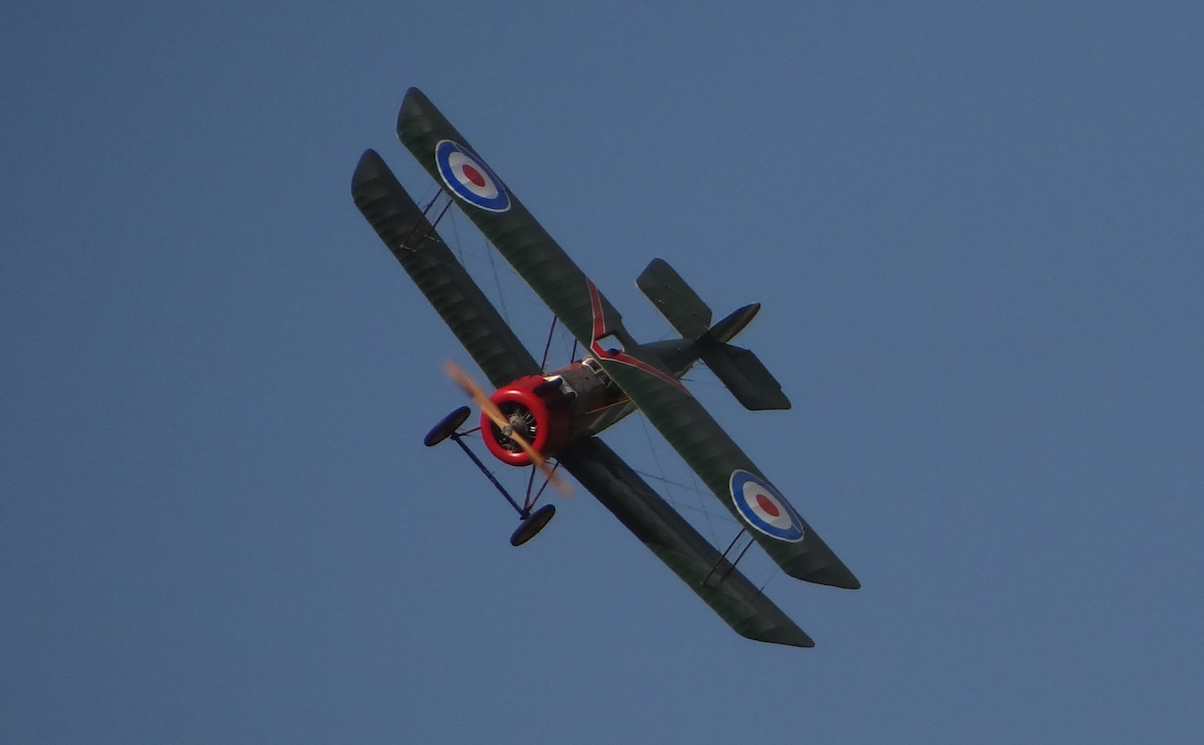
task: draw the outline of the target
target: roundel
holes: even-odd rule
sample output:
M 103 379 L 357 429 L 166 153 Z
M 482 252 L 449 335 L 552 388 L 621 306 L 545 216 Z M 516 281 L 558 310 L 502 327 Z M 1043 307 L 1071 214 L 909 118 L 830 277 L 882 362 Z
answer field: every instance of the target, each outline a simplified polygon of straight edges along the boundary
M 436 145 L 435 158 L 438 171 L 446 185 L 460 198 L 479 208 L 494 212 L 506 212 L 510 207 L 510 199 L 502 183 L 481 160 L 464 147 L 450 140 L 442 140 Z
M 735 470 L 730 477 L 730 491 L 735 505 L 741 516 L 754 528 L 775 538 L 790 542 L 801 542 L 804 537 L 803 521 L 794 509 L 777 490 L 765 481 L 744 470 Z

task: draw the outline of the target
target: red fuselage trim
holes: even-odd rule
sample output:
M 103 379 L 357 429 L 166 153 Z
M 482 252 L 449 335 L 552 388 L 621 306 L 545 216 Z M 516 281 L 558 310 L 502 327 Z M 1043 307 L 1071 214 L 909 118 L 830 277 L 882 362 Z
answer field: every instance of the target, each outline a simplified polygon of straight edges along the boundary
M 587 278 L 587 283 L 590 295 L 593 325 L 590 349 L 596 359 L 611 361 L 630 366 L 652 375 L 682 391 L 688 395 L 692 395 L 686 387 L 677 379 L 623 351 L 611 352 L 602 347 L 599 340 L 606 335 L 605 321 L 601 303 L 600 293 L 592 281 Z

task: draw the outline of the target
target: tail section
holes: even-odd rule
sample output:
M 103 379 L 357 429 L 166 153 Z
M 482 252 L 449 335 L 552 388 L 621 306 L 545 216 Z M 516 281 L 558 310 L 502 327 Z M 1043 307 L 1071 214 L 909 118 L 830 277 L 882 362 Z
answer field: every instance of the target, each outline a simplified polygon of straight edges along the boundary
M 759 304 L 744 306 L 712 326 L 712 311 L 667 262 L 655 258 L 635 282 L 639 288 L 683 338 L 693 343 L 697 355 L 744 407 L 751 410 L 775 410 L 788 409 L 792 406 L 777 381 L 752 351 L 726 343 L 748 324 L 761 308 Z
M 673 327 L 687 340 L 695 340 L 706 333 L 711 323 L 712 311 L 705 303 L 668 263 L 660 259 L 654 259 L 636 280 L 636 285 Z

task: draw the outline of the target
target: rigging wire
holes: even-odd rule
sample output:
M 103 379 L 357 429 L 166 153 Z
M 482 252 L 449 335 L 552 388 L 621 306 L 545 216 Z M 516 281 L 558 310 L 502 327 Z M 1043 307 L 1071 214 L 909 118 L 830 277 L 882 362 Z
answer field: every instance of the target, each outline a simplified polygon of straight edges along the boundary
M 707 495 L 703 493 L 696 474 L 692 468 L 687 468 L 694 488 L 692 490 L 698 499 L 699 503 L 699 511 L 704 512 L 707 516 L 708 525 L 710 526 L 713 536 L 717 536 L 714 526 L 711 522 L 710 518 L 711 512 L 705 509 Z M 726 519 L 730 519 L 730 514 L 726 514 L 722 517 Z
M 661 475 L 659 480 L 667 485 L 674 485 L 681 486 L 664 477 L 664 470 L 647 425 L 646 418 L 641 412 L 638 417 L 643 431 L 649 445 L 649 451 L 652 455 L 657 468 Z M 717 534 L 709 511 L 702 509 L 697 509 L 704 514 L 710 532 L 712 536 L 712 542 L 718 542 Z M 669 500 L 673 505 L 693 509 L 695 509 L 675 499 L 672 489 L 666 488 Z
M 431 230 L 433 234 L 436 227 L 441 221 L 452 205 L 452 200 L 451 202 L 450 197 L 448 202 L 442 209 L 439 214 L 431 225 Z
M 647 426 L 646 419 L 641 413 L 639 417 L 641 427 L 649 446 L 648 450 L 651 453 L 656 466 L 662 477 L 662 481 L 668 483 L 668 479 L 664 478 L 664 471 Z M 671 489 L 665 489 L 670 498 L 670 501 L 676 503 Z
M 782 571 L 780 566 L 776 565 L 775 561 L 775 567 L 773 571 L 770 575 L 760 587 L 758 593 L 763 595 L 766 586 L 778 576 Z
M 541 373 L 545 373 L 547 360 L 550 348 L 557 325 L 557 317 L 553 314 L 552 321 L 539 366 Z
M 456 252 L 460 261 L 461 265 L 465 265 L 465 258 L 458 232 L 458 221 L 453 213 L 450 223 L 452 228 L 453 238 L 455 245 Z
M 436 197 L 439 193 L 443 193 L 443 189 L 436 184 L 428 182 L 427 186 L 423 191 L 419 199 L 415 200 L 416 204 L 420 204 L 427 200 L 430 197 L 432 190 L 436 191 Z M 426 211 L 424 209 L 423 214 L 425 215 Z
M 487 251 L 488 260 L 491 268 L 501 307 L 503 318 L 509 326 L 510 320 L 506 303 L 505 296 L 502 290 L 500 279 L 493 251 Z
M 678 487 L 693 492 L 701 498 L 708 496 L 711 492 L 702 490 L 699 486 L 692 487 L 678 482 L 663 478 L 655 474 L 632 468 L 636 473 L 644 477 L 660 482 Z M 697 507 L 683 503 L 675 503 L 676 505 L 692 511 L 702 513 L 726 523 L 739 524 L 729 513 L 724 513 L 708 510 L 703 506 Z M 700 503 L 705 505 L 705 501 L 700 498 Z

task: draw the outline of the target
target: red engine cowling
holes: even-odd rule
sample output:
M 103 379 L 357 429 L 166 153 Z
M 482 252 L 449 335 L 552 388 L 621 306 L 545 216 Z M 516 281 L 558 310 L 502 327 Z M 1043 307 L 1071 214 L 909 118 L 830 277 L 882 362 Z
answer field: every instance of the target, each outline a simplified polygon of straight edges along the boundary
M 546 457 L 554 456 L 569 440 L 573 427 L 573 416 L 569 399 L 560 390 L 559 384 L 539 376 L 528 376 L 518 379 L 496 391 L 489 397 L 508 420 L 513 430 L 529 443 L 535 451 Z M 482 412 L 481 429 L 486 446 L 495 457 L 507 464 L 517 466 L 531 465 L 531 458 L 516 442 L 504 434 L 495 423 Z

